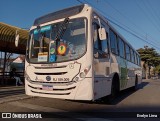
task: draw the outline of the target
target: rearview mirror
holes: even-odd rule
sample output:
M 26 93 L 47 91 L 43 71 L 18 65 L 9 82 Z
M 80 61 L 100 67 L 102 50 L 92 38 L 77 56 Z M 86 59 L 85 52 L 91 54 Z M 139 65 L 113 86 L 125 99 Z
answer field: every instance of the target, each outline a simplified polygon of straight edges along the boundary
M 99 28 L 98 31 L 100 40 L 106 40 L 106 33 L 105 28 Z

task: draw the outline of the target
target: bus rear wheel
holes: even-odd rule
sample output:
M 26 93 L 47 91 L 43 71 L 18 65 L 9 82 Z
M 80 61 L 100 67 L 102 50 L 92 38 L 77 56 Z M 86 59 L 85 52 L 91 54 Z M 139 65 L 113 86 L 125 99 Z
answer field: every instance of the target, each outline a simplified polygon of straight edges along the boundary
M 135 84 L 132 88 L 134 92 L 135 91 L 138 89 L 138 79 L 137 74 L 135 80 Z

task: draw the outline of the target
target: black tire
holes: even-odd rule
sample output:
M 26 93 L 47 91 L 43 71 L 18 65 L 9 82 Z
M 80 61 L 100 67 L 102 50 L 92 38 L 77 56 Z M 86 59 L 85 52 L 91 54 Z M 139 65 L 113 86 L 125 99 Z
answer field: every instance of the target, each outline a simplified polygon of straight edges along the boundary
M 106 101 L 108 102 L 106 103 L 112 104 L 113 104 L 113 103 L 119 92 L 119 79 L 114 77 L 112 83 L 111 90 L 111 94 L 107 97 Z
M 135 84 L 136 85 L 131 88 L 133 88 L 133 92 L 134 91 L 138 90 L 138 78 L 136 74 Z

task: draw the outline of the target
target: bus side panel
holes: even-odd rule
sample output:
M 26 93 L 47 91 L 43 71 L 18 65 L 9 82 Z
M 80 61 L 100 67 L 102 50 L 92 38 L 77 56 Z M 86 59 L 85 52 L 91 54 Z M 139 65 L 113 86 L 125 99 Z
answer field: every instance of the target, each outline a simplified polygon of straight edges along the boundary
M 93 100 L 93 94 L 92 81 L 93 83 L 92 78 L 85 78 L 83 81 L 82 80 L 78 86 L 74 99 L 77 100 Z
M 94 85 L 94 98 L 95 100 L 100 98 L 111 94 L 111 82 L 112 82 L 110 78 L 103 78 L 101 79 L 95 78 Z
M 94 58 L 94 63 L 93 67 L 94 67 L 93 71 L 94 75 L 94 99 L 97 99 L 105 96 L 110 94 L 111 92 L 111 83 L 110 70 L 110 66 L 109 57 L 107 61 L 106 57 L 105 59 L 98 59 Z
M 134 65 L 130 62 L 129 61 L 127 65 L 128 71 L 127 76 L 128 76 L 127 80 L 127 84 L 125 88 L 127 88 L 131 87 L 135 85 L 135 82 L 136 78 Z

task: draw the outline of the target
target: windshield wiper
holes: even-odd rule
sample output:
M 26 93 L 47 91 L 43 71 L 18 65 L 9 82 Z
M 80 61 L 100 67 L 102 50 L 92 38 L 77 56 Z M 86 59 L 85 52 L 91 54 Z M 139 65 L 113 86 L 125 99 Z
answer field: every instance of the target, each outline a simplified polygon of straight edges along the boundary
M 40 41 L 40 46 L 39 50 L 40 54 L 41 52 L 45 52 L 41 50 L 45 49 L 43 48 L 44 44 L 43 38 L 44 40 L 44 34 L 41 33 L 40 36 L 41 34 Z
M 49 51 L 49 61 L 52 62 L 56 61 L 56 56 L 58 52 L 57 53 L 57 47 L 60 40 L 63 36 L 67 28 L 69 22 L 69 18 L 65 18 L 61 25 L 60 26 L 58 30 L 55 38 L 54 41 L 50 41 L 49 48 L 50 48 Z M 53 50 L 56 50 L 56 51 L 53 52 Z
M 59 29 L 55 38 L 56 48 L 55 46 L 56 50 L 57 50 L 58 42 L 59 40 L 60 42 L 60 40 L 63 36 L 67 28 L 69 22 L 69 18 L 65 18 L 65 19 L 61 25 Z M 57 55 L 57 51 L 56 52 Z
M 56 36 L 55 41 L 60 40 L 63 36 L 67 28 L 69 22 L 69 18 L 65 18 L 65 19 L 59 29 Z

